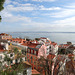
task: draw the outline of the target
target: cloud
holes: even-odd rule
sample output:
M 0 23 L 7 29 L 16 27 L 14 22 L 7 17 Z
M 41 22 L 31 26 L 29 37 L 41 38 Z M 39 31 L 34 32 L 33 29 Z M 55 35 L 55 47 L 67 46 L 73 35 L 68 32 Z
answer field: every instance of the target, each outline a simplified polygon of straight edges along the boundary
M 37 31 L 35 30 L 39 31 L 37 30 L 43 31 L 48 30 L 46 31 L 60 30 L 60 31 L 65 29 L 63 28 L 69 28 L 68 30 L 71 28 L 69 27 L 75 28 L 75 20 L 74 22 L 75 18 L 75 5 L 73 4 L 61 6 L 59 8 L 59 5 L 56 6 L 55 4 L 55 6 L 51 5 L 49 6 L 41 4 L 41 3 L 39 5 L 39 2 L 50 2 L 57 1 L 55 0 L 31 0 L 30 3 L 29 0 L 22 0 L 23 1 L 23 2 L 21 2 L 21 0 L 17 0 L 19 1 L 13 0 L 15 1 L 10 0 L 6 0 L 5 7 L 5 8 L 1 13 L 3 20 L 2 18 L 3 22 L 2 20 L 3 26 L 5 23 L 6 27 L 7 25 L 11 27 L 8 28 L 11 28 L 15 26 L 15 31 L 18 25 L 18 30 L 24 30 L 24 29 L 27 30 L 31 30 L 35 31 L 33 30 Z M 31 2 L 31 1 L 35 1 L 39 1 L 38 2 L 36 2 L 36 4 L 33 3 L 35 2 Z M 29 2 L 22 3 L 24 2 L 24 1 L 28 1 Z M 1 27 L 2 25 L 2 24 L 0 25 Z M 35 15 L 32 15 L 33 14 Z M 22 16 L 23 15 L 25 16 Z M 46 16 L 43 16 L 44 15 Z M 21 29 L 20 28 L 21 26 Z M 10 30 L 11 32 L 11 29 Z
M 65 17 L 69 17 L 75 15 L 75 9 L 63 9 L 62 11 L 55 13 L 50 14 L 51 17 L 60 18 Z
M 17 15 L 16 16 L 4 10 L 1 12 L 1 13 L 3 20 L 2 18 L 3 22 L 6 22 L 11 23 L 24 21 L 25 22 L 31 22 L 31 19 L 28 17 Z
M 10 0 L 5 0 L 5 4 L 9 4 L 13 1 Z
M 49 11 L 54 10 L 60 10 L 62 8 L 58 7 L 46 7 L 42 5 L 38 5 L 37 3 L 37 5 L 29 3 L 26 3 L 24 4 L 18 1 L 16 3 L 16 0 L 14 1 L 10 0 L 6 0 L 5 4 L 6 2 L 5 10 L 9 11 L 10 12 L 24 12 L 33 11 L 38 10 L 36 11 L 41 10 Z M 33 0 L 36 1 L 42 1 L 40 2 L 45 1 L 56 1 L 54 0 Z M 24 1 L 30 1 L 28 0 L 21 0 Z
M 4 21 L 2 22 L 7 22 L 11 23 L 18 22 L 31 22 L 31 19 L 29 17 L 17 16 L 11 16 L 13 17 L 9 17 L 3 18 Z
M 63 27 L 68 26 L 66 27 L 70 26 L 73 27 L 71 26 L 75 26 L 75 16 L 67 18 L 66 18 L 62 20 L 53 21 L 55 22 L 53 23 L 60 27 Z
M 60 8 L 62 9 L 58 11 L 53 13 L 48 14 L 49 15 L 52 17 L 57 18 L 64 18 L 68 17 L 75 16 L 75 4 L 71 4 L 69 5 L 63 6 L 63 8 Z M 46 14 L 46 15 L 47 15 L 47 14 Z
M 37 10 L 43 10 L 47 11 L 56 10 L 61 10 L 61 8 L 59 7 L 49 7 L 47 8 L 42 5 L 40 6 L 28 3 L 24 4 L 20 4 L 16 2 L 13 2 L 14 5 L 8 5 L 4 8 L 8 11 L 11 12 L 25 12 Z M 16 6 L 15 7 L 15 5 L 16 5 Z
M 23 12 L 35 10 L 35 7 L 30 6 L 26 5 L 22 6 L 18 6 L 16 7 L 12 5 L 8 5 L 6 8 L 7 10 L 13 12 L 11 11 L 18 12 Z
M 42 5 L 38 7 L 40 8 L 38 9 L 43 10 L 61 10 L 61 8 L 59 7 L 53 7 L 47 8 Z
M 31 1 L 43 2 L 53 2 L 57 0 L 33 0 Z

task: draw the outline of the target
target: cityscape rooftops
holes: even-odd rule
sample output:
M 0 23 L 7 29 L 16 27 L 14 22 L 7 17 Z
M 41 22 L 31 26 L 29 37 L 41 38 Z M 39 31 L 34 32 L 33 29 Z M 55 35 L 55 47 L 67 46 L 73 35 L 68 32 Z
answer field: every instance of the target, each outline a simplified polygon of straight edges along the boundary
M 0 35 L 3 36 L 10 36 L 10 35 L 5 33 L 1 33 Z

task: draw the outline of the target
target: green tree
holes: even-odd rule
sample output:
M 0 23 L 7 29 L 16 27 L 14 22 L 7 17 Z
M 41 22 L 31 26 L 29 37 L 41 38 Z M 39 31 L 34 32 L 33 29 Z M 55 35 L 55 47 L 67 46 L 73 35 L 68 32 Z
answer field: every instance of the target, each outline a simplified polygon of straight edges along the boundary
M 4 5 L 5 0 L 0 0 L 0 12 L 4 9 L 3 5 Z M 1 19 L 2 19 L 0 15 L 0 21 L 1 23 Z
M 18 48 L 15 47 L 14 49 L 14 53 L 17 54 L 18 52 Z
M 8 62 L 8 65 L 10 65 L 10 63 L 11 59 L 5 54 L 5 56 L 4 61 Z

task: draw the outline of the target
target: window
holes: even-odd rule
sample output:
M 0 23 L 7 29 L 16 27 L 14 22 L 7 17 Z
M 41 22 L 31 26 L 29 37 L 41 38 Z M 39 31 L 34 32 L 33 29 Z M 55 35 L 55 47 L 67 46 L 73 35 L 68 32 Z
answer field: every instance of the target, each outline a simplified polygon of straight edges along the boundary
M 36 55 L 36 51 L 34 51 L 35 56 Z
M 32 59 L 31 58 L 31 63 L 33 63 Z
M 33 50 L 31 50 L 31 53 L 33 53 Z
M 34 58 L 35 60 L 35 57 Z
M 31 64 L 32 62 L 32 55 L 31 57 Z
M 29 58 L 29 53 L 28 56 Z
M 26 56 L 26 52 L 25 50 L 25 54 Z
M 29 58 L 28 61 L 29 63 Z
M 16 58 L 15 63 L 18 63 L 18 60 Z
M 32 55 L 31 58 L 32 60 Z
M 50 42 L 48 40 L 45 42 Z
M 10 45 L 10 43 L 7 44 Z
M 0 56 L 0 59 L 2 59 L 2 56 Z
M 36 65 L 36 62 L 34 62 L 34 65 Z
M 40 67 L 42 67 L 42 64 L 40 64 Z
M 10 57 L 14 56 L 12 55 L 14 54 L 10 54 Z
M 21 50 L 22 54 L 24 53 L 24 50 Z
M 28 52 L 30 52 L 30 49 L 28 49 Z
M 10 63 L 13 63 L 11 59 Z
M 26 56 L 25 58 L 25 62 L 27 60 Z

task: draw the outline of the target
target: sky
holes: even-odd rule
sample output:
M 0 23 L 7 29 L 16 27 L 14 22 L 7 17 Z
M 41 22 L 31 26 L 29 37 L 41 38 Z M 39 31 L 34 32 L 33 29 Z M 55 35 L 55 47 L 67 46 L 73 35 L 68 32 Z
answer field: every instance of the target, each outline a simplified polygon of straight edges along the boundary
M 0 12 L 0 14 L 2 17 L 2 22 L 0 22 L 0 32 L 17 32 L 32 31 L 40 31 L 55 32 L 75 32 L 75 0 L 6 0 L 5 4 L 4 5 L 4 10 Z

